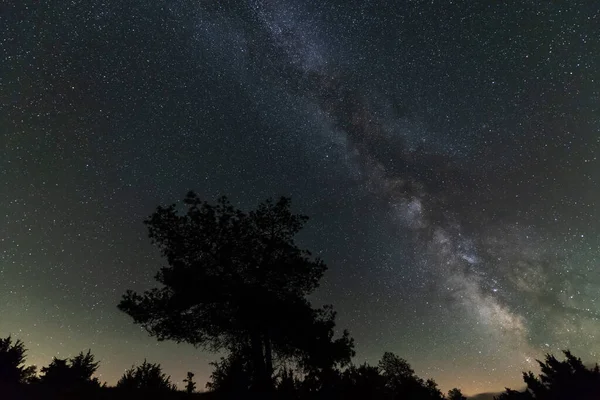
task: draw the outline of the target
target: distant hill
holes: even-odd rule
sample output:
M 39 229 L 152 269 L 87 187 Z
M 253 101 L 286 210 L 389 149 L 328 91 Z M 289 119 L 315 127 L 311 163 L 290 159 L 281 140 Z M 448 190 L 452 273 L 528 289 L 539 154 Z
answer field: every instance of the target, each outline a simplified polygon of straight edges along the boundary
M 498 392 L 494 393 L 481 393 L 474 396 L 467 398 L 470 400 L 493 400 L 495 396 L 499 396 L 501 393 L 501 392 Z
M 468 400 L 493 400 L 495 396 L 499 396 L 499 395 L 504 392 L 490 392 L 486 393 L 482 393 L 472 396 L 468 397 Z M 521 391 L 525 391 L 526 387 L 522 387 L 515 388 L 513 387 L 510 389 Z

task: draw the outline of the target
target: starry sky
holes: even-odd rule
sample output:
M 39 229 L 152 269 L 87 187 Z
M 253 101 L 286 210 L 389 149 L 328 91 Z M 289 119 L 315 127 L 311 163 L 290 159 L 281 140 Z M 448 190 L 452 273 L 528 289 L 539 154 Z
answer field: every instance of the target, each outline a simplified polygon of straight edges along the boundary
M 357 343 L 357 362 L 377 362 L 385 350 L 407 359 L 422 377 L 433 377 L 445 391 L 456 385 L 469 394 L 521 386 L 520 372 L 535 367 L 534 359 L 569 348 L 585 361 L 600 361 L 600 227 L 600 109 L 600 5 L 591 1 L 405 1 L 235 0 L 73 1 L 60 2 L 30 1 L 3 3 L 0 15 L 0 336 L 12 334 L 26 341 L 31 364 L 47 365 L 53 356 L 65 357 L 90 348 L 101 362 L 101 379 L 111 384 L 133 363 L 158 362 L 180 384 L 187 370 L 195 371 L 202 387 L 218 355 L 201 352 L 190 346 L 156 342 L 115 307 L 126 289 L 142 290 L 154 286 L 153 276 L 163 262 L 149 241 L 143 221 L 157 205 L 175 203 L 191 188 L 207 201 L 226 194 L 239 208 L 250 209 L 267 197 L 292 196 L 295 210 L 312 217 L 298 241 L 325 260 L 329 267 L 313 304 L 332 303 L 338 311 L 338 326 L 349 328 Z

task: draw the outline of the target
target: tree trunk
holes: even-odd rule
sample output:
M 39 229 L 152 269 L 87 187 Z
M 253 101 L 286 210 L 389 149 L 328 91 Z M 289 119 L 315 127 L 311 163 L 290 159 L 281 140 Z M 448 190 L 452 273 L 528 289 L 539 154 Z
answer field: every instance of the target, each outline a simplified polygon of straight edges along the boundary
M 264 335 L 265 353 L 265 370 L 266 376 L 269 380 L 269 386 L 271 385 L 271 381 L 273 374 L 273 366 L 272 351 L 272 347 L 270 339 L 270 336 L 267 329 L 267 333 Z
M 253 335 L 251 343 L 252 351 L 253 375 L 253 389 L 256 391 L 261 392 L 265 390 L 265 379 L 266 371 L 265 360 L 263 350 L 263 343 L 261 339 L 260 335 Z

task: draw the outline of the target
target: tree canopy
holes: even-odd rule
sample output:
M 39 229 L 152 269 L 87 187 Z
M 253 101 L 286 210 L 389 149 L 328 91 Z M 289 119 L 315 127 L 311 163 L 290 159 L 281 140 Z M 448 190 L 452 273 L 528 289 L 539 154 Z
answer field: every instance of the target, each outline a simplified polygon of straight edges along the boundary
M 323 261 L 296 245 L 294 238 L 307 222 L 308 216 L 292 213 L 290 199 L 283 197 L 276 201 L 268 200 L 262 203 L 254 210 L 247 213 L 233 207 L 224 196 L 213 205 L 199 199 L 195 193 L 189 192 L 184 201 L 185 213 L 179 213 L 176 205 L 160 207 L 145 221 L 152 241 L 160 250 L 168 265 L 161 268 L 155 278 L 162 286 L 139 294 L 128 290 L 118 307 L 160 340 L 172 340 L 189 343 L 210 350 L 247 351 L 251 360 L 250 367 L 253 373 L 253 385 L 265 389 L 272 386 L 275 359 L 295 359 L 307 370 L 329 368 L 337 364 L 348 363 L 353 355 L 353 341 L 345 330 L 341 338 L 334 339 L 335 315 L 331 307 L 315 310 L 305 297 L 316 289 L 326 267 Z
M 118 388 L 129 390 L 139 390 L 159 392 L 170 391 L 176 390 L 176 386 L 170 381 L 170 377 L 163 373 L 161 366 L 158 364 L 150 363 L 145 360 L 140 366 L 133 366 L 124 373 L 117 383 Z
M 40 378 L 40 383 L 46 386 L 57 388 L 70 387 L 88 387 L 92 386 L 99 387 L 100 383 L 97 378 L 93 377 L 99 366 L 99 362 L 96 362 L 93 354 L 88 349 L 87 353 L 80 352 L 77 356 L 63 359 L 59 358 L 54 358 L 48 366 L 41 369 L 42 374 Z
M 5 338 L 0 338 L 0 384 L 7 385 L 13 385 L 23 383 L 25 383 L 35 375 L 36 371 L 36 366 L 25 366 L 26 350 L 24 343 L 20 340 L 13 341 L 12 337 L 9 336 Z
M 531 371 L 523 373 L 523 379 L 527 386 L 526 390 L 522 392 L 508 389 L 496 399 L 501 400 L 533 399 L 538 400 L 558 400 L 567 399 L 590 400 L 600 398 L 600 368 L 597 363 L 593 368 L 587 368 L 580 359 L 572 355 L 571 351 L 564 351 L 565 360 L 561 361 L 551 354 L 547 354 L 544 361 L 537 360 L 540 367 L 541 373 L 536 377 Z
M 447 399 L 450 400 L 467 400 L 467 398 L 462 394 L 461 390 L 457 388 L 452 388 L 448 393 Z

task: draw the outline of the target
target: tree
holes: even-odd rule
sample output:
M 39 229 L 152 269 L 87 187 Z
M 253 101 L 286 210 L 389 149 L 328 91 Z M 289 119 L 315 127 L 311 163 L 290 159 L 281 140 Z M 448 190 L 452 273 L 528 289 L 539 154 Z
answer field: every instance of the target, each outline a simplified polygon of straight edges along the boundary
M 346 369 L 343 374 L 342 387 L 341 394 L 343 398 L 350 399 L 383 399 L 388 398 L 386 387 L 386 380 L 381 374 L 379 368 L 375 366 L 371 366 L 366 363 L 357 367 L 353 365 Z
M 87 353 L 80 352 L 77 356 L 70 359 L 70 369 L 72 372 L 74 379 L 80 382 L 85 383 L 90 383 L 99 384 L 97 378 L 92 378 L 92 377 L 99 367 L 99 362 L 94 362 L 94 357 L 89 349 Z
M 298 399 L 299 397 L 300 382 L 291 369 L 285 367 L 280 370 L 277 384 L 276 388 L 280 398 L 291 399 Z
M 68 358 L 60 359 L 55 357 L 47 367 L 42 367 L 41 371 L 43 375 L 40 378 L 40 382 L 45 385 L 60 388 L 72 386 L 73 378 L 71 373 Z
M 508 389 L 497 398 L 501 400 L 525 399 L 548 400 L 577 399 L 583 400 L 600 399 L 600 369 L 597 364 L 592 368 L 585 367 L 581 360 L 573 355 L 568 351 L 564 351 L 565 361 L 560 361 L 552 355 L 547 354 L 544 361 L 537 360 L 542 373 L 537 377 L 530 371 L 522 374 L 527 387 L 524 393 Z
M 206 386 L 209 390 L 216 392 L 224 393 L 232 395 L 240 395 L 250 390 L 252 383 L 251 356 L 249 351 L 242 348 L 230 352 L 227 357 L 221 357 L 220 361 L 210 362 L 214 369 Z
M 48 366 L 41 369 L 42 375 L 40 378 L 40 382 L 45 385 L 55 388 L 72 388 L 77 389 L 95 387 L 100 387 L 98 379 L 92 377 L 99 367 L 99 362 L 95 362 L 93 355 L 89 349 L 85 355 L 82 351 L 76 357 L 61 359 L 55 357 Z
M 172 391 L 176 390 L 176 386 L 170 382 L 170 377 L 163 373 L 160 364 L 149 363 L 145 360 L 140 366 L 132 366 L 132 368 L 126 371 L 116 384 L 118 388 L 129 390 L 140 390 L 161 392 L 166 391 Z
M 195 392 L 196 388 L 196 383 L 193 379 L 194 375 L 193 373 L 188 371 L 187 376 L 183 381 L 186 385 L 185 388 L 186 392 L 190 394 Z
M 457 388 L 452 388 L 448 393 L 447 399 L 450 400 L 467 400 L 467 398 L 462 394 L 461 390 Z
M 433 379 L 424 380 L 417 376 L 408 362 L 392 353 L 386 352 L 379 363 L 379 368 L 386 381 L 386 386 L 395 398 L 442 400 L 444 398 L 436 383 Z
M 407 361 L 390 352 L 385 352 L 379 363 L 379 370 L 386 379 L 388 388 L 396 389 L 402 385 L 403 383 L 417 379 L 414 371 Z
M 425 383 L 425 387 L 427 395 L 428 396 L 423 398 L 433 399 L 436 399 L 443 400 L 444 396 L 437 384 L 433 379 L 429 378 L 430 379 L 427 379 Z
M 162 286 L 139 294 L 128 290 L 118 307 L 159 340 L 171 340 L 188 343 L 213 351 L 227 350 L 233 353 L 241 344 L 249 353 L 248 367 L 252 376 L 252 388 L 259 390 L 269 390 L 273 387 L 274 359 L 293 358 L 303 362 L 307 367 L 310 362 L 334 364 L 348 362 L 353 353 L 353 342 L 346 331 L 340 340 L 333 341 L 334 314 L 328 310 L 314 310 L 305 297 L 316 289 L 326 267 L 322 261 L 296 245 L 294 238 L 308 220 L 306 216 L 292 213 L 290 199 L 283 197 L 276 202 L 268 200 L 249 213 L 234 208 L 224 196 L 214 206 L 201 200 L 191 191 L 183 202 L 188 211 L 183 215 L 177 212 L 176 206 L 160 207 L 145 221 L 152 242 L 158 246 L 168 265 L 160 269 L 155 278 Z M 317 349 L 329 359 L 315 353 Z M 298 330 L 299 320 L 302 324 L 302 330 Z
M 13 343 L 12 337 L 10 336 L 4 338 L 0 338 L 0 384 L 9 385 L 13 385 L 27 383 L 36 375 L 36 366 L 25 366 L 26 354 L 27 351 L 24 344 L 21 340 L 17 340 Z

